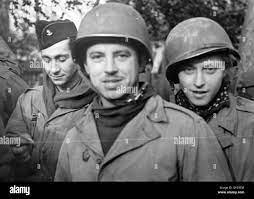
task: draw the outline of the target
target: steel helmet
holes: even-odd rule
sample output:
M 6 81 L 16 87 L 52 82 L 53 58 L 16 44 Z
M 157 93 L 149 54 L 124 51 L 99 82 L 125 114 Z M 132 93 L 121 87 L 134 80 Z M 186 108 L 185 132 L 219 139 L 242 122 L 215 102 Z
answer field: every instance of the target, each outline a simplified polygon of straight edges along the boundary
M 165 55 L 168 62 L 166 73 L 167 79 L 175 83 L 179 83 L 177 71 L 177 67 L 180 62 L 208 53 L 217 52 L 226 52 L 233 55 L 236 59 L 240 59 L 240 56 L 236 49 L 234 48 L 230 39 L 228 35 L 224 29 L 216 22 L 208 18 L 200 17 L 196 17 L 184 21 L 180 23 L 175 27 L 171 31 L 168 36 L 166 40 L 166 46 Z
M 130 6 L 124 4 L 118 3 L 106 3 L 95 7 L 84 16 L 79 27 L 77 37 L 72 50 L 72 54 L 79 64 L 83 64 L 83 57 L 86 50 L 92 44 L 110 41 L 115 42 L 126 42 L 127 44 L 134 45 L 135 49 L 137 47 L 140 53 L 144 54 L 147 61 L 150 62 L 152 61 L 152 52 L 147 27 L 145 22 L 141 15 L 134 9 Z

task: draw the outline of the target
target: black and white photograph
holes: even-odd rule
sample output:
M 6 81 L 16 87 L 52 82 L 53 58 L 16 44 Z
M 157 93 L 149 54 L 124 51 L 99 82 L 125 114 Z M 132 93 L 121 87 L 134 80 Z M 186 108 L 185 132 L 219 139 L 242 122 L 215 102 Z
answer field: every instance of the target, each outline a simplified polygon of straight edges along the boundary
M 206 194 L 204 198 L 245 198 L 250 199 L 254 191 L 254 20 L 254 0 L 0 0 L 0 182 L 1 192 L 8 198 L 34 198 L 67 192 L 69 190 L 82 192 L 86 188 L 88 192 L 91 185 L 100 192 L 101 188 L 95 187 L 108 184 L 106 190 L 118 190 L 117 186 L 146 186 L 145 190 L 149 191 L 149 187 L 161 187 L 167 193 L 179 189 L 190 197 L 197 195 L 203 190 Z

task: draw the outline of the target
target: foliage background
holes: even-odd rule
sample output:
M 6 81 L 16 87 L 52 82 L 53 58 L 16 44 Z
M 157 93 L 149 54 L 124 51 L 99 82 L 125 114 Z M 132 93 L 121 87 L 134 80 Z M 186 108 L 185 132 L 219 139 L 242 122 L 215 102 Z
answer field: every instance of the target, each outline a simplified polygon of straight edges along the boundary
M 108 2 L 119 2 L 131 5 L 137 9 L 144 18 L 148 26 L 151 38 L 151 40 L 156 41 L 164 40 L 171 29 L 178 23 L 186 19 L 193 17 L 208 17 L 220 23 L 225 29 L 229 35 L 235 47 L 238 48 L 241 41 L 241 33 L 244 22 L 245 13 L 247 6 L 247 0 L 108 0 Z M 75 13 L 74 19 L 80 20 L 89 9 L 101 3 L 105 3 L 107 0 L 64 0 L 66 1 L 55 0 L 0 0 L 0 22 L 3 24 L 0 29 L 0 33 L 8 42 L 15 54 L 16 53 L 24 71 L 29 71 L 29 62 L 31 58 L 31 53 L 33 56 L 38 48 L 36 37 L 34 33 L 34 24 L 37 19 L 45 19 L 50 20 L 58 18 L 67 18 L 70 13 Z M 10 31 L 8 27 L 11 27 Z

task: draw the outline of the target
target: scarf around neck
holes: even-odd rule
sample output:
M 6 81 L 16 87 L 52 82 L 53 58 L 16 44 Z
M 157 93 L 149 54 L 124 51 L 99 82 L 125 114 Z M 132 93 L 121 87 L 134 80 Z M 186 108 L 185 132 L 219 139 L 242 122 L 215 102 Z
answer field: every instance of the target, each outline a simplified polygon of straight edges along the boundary
M 75 109 L 79 109 L 92 102 L 92 100 L 95 96 L 95 92 L 89 87 L 89 82 L 79 74 L 77 70 L 70 81 L 72 81 L 67 91 L 61 92 L 57 91 L 56 87 L 52 82 L 44 70 L 43 79 L 43 98 L 46 108 L 48 116 L 49 117 L 53 114 L 58 107 L 62 108 Z
M 230 106 L 229 93 L 229 82 L 225 81 L 223 81 L 221 87 L 218 92 L 214 98 L 208 105 L 200 107 L 198 106 L 193 105 L 186 96 L 182 90 L 183 89 L 179 90 L 175 97 L 176 103 L 177 104 L 190 110 L 194 112 L 200 116 L 208 122 L 213 116 L 214 113 L 218 113 L 219 111 L 225 107 L 229 107 Z

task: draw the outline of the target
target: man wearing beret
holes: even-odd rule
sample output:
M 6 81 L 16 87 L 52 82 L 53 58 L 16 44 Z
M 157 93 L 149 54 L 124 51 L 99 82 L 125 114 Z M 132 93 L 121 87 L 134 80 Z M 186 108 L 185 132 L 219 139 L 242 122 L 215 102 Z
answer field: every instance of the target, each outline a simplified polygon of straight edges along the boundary
M 66 132 L 77 119 L 83 115 L 87 105 L 90 103 L 94 96 L 94 92 L 88 87 L 88 81 L 80 74 L 78 66 L 74 62 L 72 58 L 71 51 L 72 43 L 76 36 L 77 32 L 74 23 L 68 20 L 59 20 L 55 21 L 38 21 L 35 26 L 41 54 L 44 71 L 44 75 L 43 86 L 28 89 L 19 99 L 16 107 L 8 123 L 6 131 L 8 136 L 13 137 L 19 137 L 21 140 L 21 147 L 13 146 L 12 151 L 17 160 L 16 175 L 17 179 L 25 180 L 24 177 L 30 181 L 44 180 L 49 181 L 53 179 L 59 151 Z
M 59 155 L 55 178 L 55 181 L 222 181 L 231 179 L 226 164 L 224 156 L 215 136 L 203 119 L 192 112 L 179 106 L 165 101 L 158 95 L 149 84 L 140 81 L 139 73 L 143 71 L 146 65 L 152 63 L 152 52 L 147 27 L 144 20 L 140 14 L 130 6 L 118 3 L 107 3 L 95 7 L 84 17 L 79 28 L 77 39 L 74 44 L 73 55 L 91 82 L 93 88 L 98 94 L 87 109 L 86 113 L 67 134 Z

